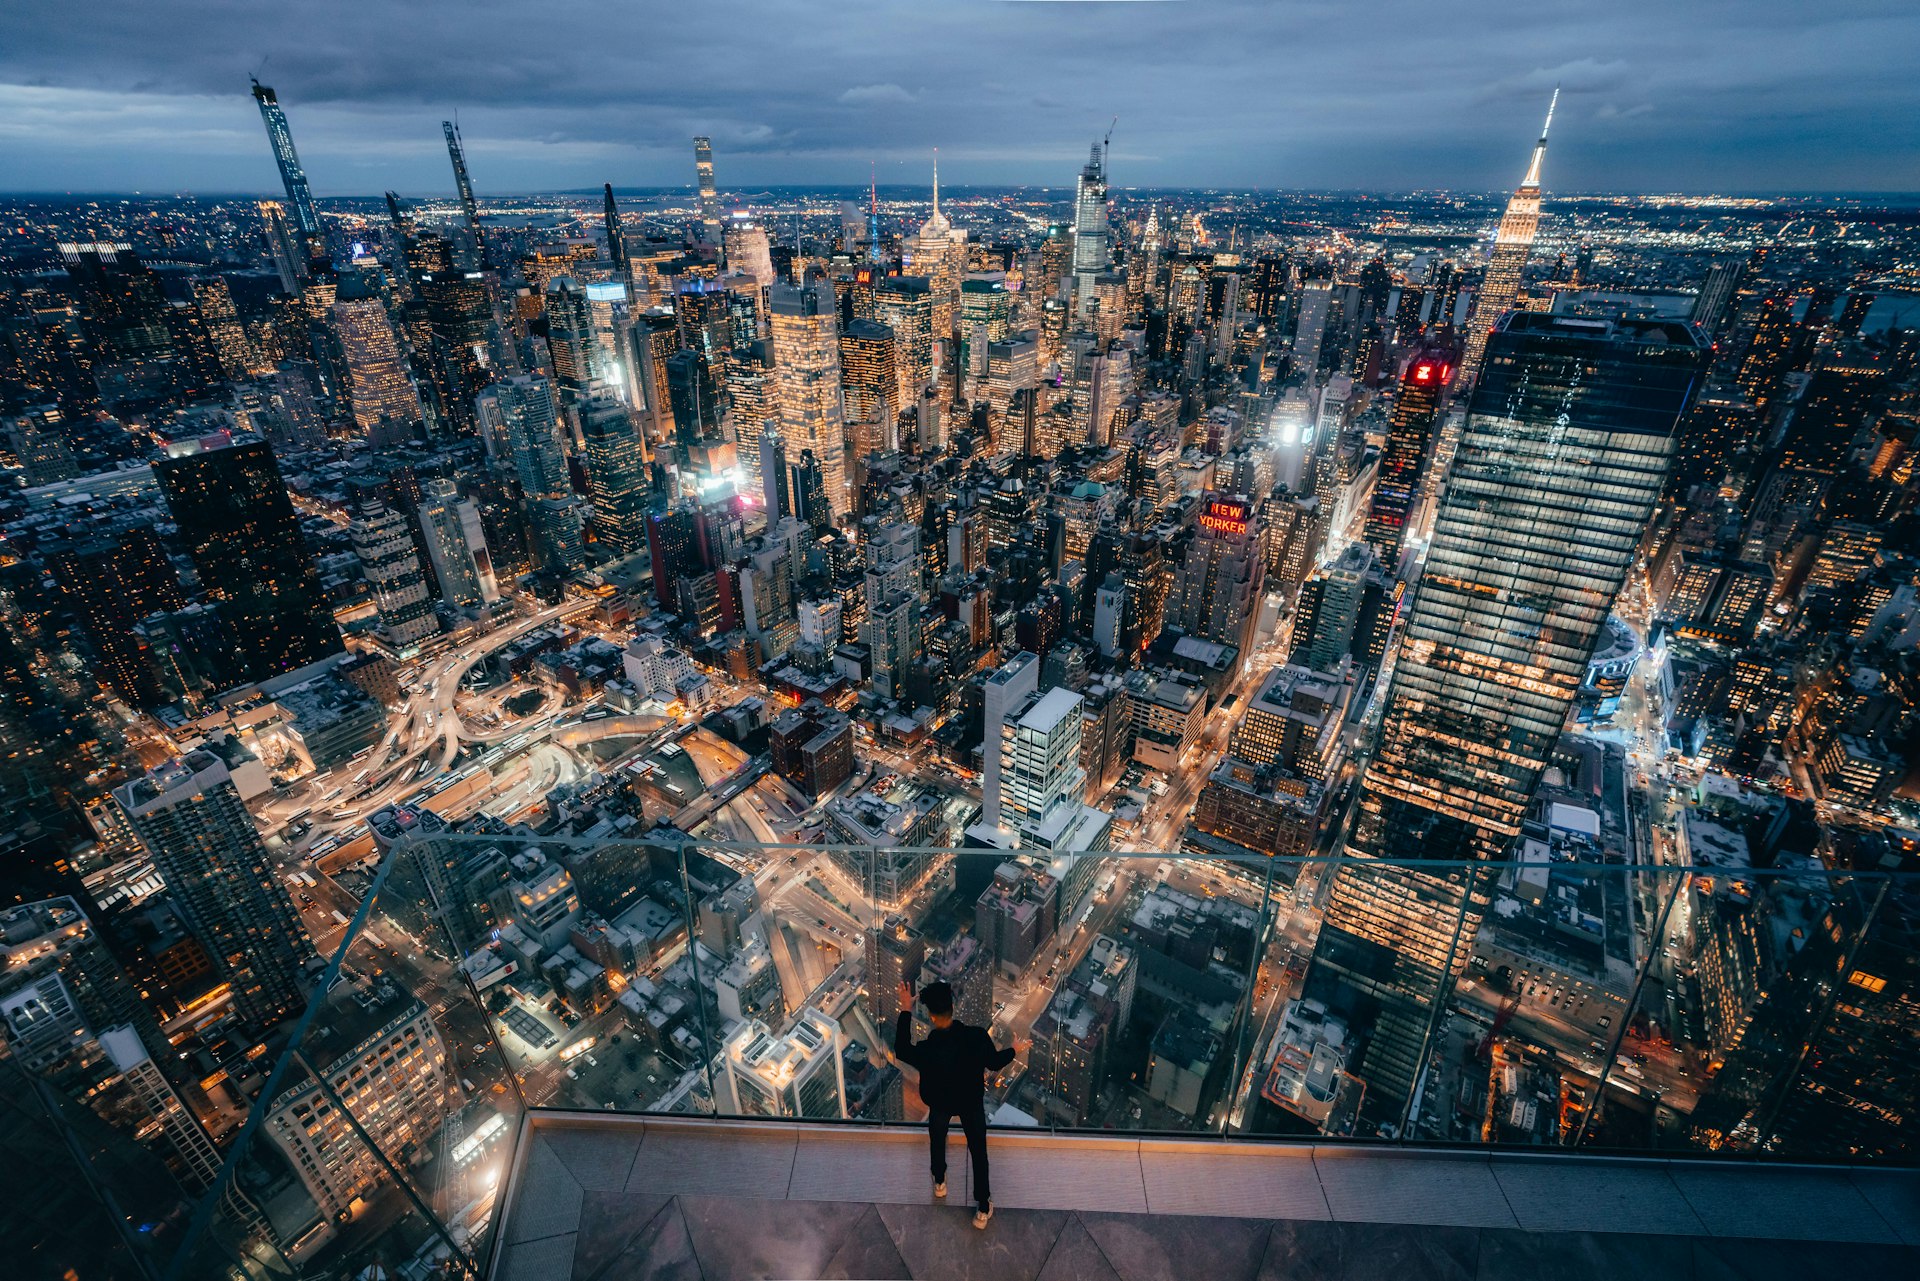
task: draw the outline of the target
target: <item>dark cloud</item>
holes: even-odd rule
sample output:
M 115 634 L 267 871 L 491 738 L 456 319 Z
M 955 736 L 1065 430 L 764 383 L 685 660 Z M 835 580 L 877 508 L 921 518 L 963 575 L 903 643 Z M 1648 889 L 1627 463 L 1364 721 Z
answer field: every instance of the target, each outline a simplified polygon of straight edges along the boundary
M 594 184 L 681 185 L 691 181 L 690 136 L 712 136 L 723 185 L 861 181 L 876 163 L 883 181 L 920 181 L 937 146 L 947 182 L 1066 182 L 1115 114 L 1114 180 L 1121 185 L 1504 187 L 1514 180 L 1551 89 L 1563 88 L 1548 185 L 1563 189 L 1920 189 L 1920 114 L 1912 71 L 1920 11 L 1910 0 L 1529 0 L 1182 0 L 1172 3 L 1004 3 L 997 0 L 580 0 L 532 5 L 518 0 L 11 0 L 0 8 L 0 190 L 272 190 L 275 177 L 245 80 L 254 71 L 279 91 L 318 192 L 442 192 L 450 184 L 437 121 L 458 111 L 478 184 L 501 192 Z

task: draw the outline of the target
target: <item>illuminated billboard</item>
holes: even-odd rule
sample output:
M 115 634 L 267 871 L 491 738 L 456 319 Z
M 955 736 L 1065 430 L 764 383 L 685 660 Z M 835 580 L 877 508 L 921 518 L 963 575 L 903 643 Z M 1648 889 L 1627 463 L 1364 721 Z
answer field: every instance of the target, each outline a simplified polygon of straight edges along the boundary
M 1202 528 L 1218 533 L 1238 536 L 1247 533 L 1251 514 L 1250 503 L 1234 500 L 1211 500 L 1197 519 Z

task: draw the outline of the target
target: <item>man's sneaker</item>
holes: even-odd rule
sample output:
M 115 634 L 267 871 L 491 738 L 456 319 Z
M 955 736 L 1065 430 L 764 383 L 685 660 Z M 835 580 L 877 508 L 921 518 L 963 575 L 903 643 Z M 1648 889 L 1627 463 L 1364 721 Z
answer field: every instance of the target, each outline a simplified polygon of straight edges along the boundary
M 934 1184 L 934 1196 L 939 1199 L 944 1199 L 947 1195 L 947 1185 L 945 1179 L 937 1179 Z
M 983 1208 L 977 1210 L 973 1217 L 973 1226 L 977 1229 L 984 1229 L 988 1224 L 993 1216 L 993 1208 L 991 1202 Z

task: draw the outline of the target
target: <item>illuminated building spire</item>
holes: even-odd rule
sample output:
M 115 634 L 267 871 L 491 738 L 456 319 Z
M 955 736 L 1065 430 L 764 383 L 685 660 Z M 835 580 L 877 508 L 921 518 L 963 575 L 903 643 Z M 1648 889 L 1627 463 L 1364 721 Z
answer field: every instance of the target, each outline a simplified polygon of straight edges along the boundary
M 1560 89 L 1556 86 L 1539 139 L 1533 152 L 1527 172 L 1520 187 L 1537 189 L 1539 185 L 1540 172 L 1546 149 L 1549 132 Z
M 883 261 L 884 255 L 877 204 L 877 173 L 870 163 L 870 208 L 868 224 L 869 252 L 869 260 L 876 263 Z
M 939 206 L 938 152 L 936 147 L 934 153 L 932 192 L 932 207 L 929 219 L 922 227 L 921 235 L 938 234 L 944 236 L 951 228 L 951 222 L 941 214 Z
M 1543 128 L 1522 183 L 1511 196 L 1497 230 L 1493 253 L 1467 321 L 1466 348 L 1461 370 L 1461 383 L 1469 385 L 1478 379 L 1489 333 L 1503 315 L 1519 302 L 1523 274 L 1537 230 L 1541 205 L 1539 185 L 1548 132 L 1559 91 L 1556 87 Z

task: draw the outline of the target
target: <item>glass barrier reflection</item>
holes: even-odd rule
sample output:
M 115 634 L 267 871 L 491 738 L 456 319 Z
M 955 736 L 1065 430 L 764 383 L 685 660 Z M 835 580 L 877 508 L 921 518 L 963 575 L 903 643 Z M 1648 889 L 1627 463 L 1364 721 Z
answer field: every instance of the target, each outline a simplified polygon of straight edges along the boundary
M 917 1037 L 930 1025 L 911 993 L 937 980 L 953 988 L 956 1014 L 1018 1052 L 988 1083 L 993 1124 L 1054 1130 L 1850 1162 L 1910 1159 L 1920 966 L 1920 878 L 1902 869 L 1900 833 L 1866 833 L 1820 860 L 1739 861 L 1713 819 L 1677 816 L 1658 864 L 1575 856 L 1584 839 L 1551 830 L 1503 863 L 1268 856 L 1202 847 L 1160 852 L 884 844 L 851 836 L 913 836 L 945 803 L 909 788 L 816 834 L 799 802 L 756 792 L 751 822 L 718 833 L 793 837 L 766 841 L 487 823 L 457 831 L 421 812 L 383 816 L 358 877 L 324 883 L 340 917 L 314 935 L 319 954 L 300 1015 L 255 1038 L 215 995 L 138 1033 L 80 913 L 46 906 L 7 917 L 16 959 L 6 972 L 7 1150 L 56 1175 L 70 1213 L 9 1212 L 12 1234 L 75 1258 L 69 1224 L 88 1224 L 86 1250 L 157 1277 L 339 1276 L 342 1269 L 476 1276 L 491 1254 L 500 1190 L 526 1110 L 774 1117 L 875 1125 L 924 1121 L 916 1073 L 893 1053 L 900 1014 Z

